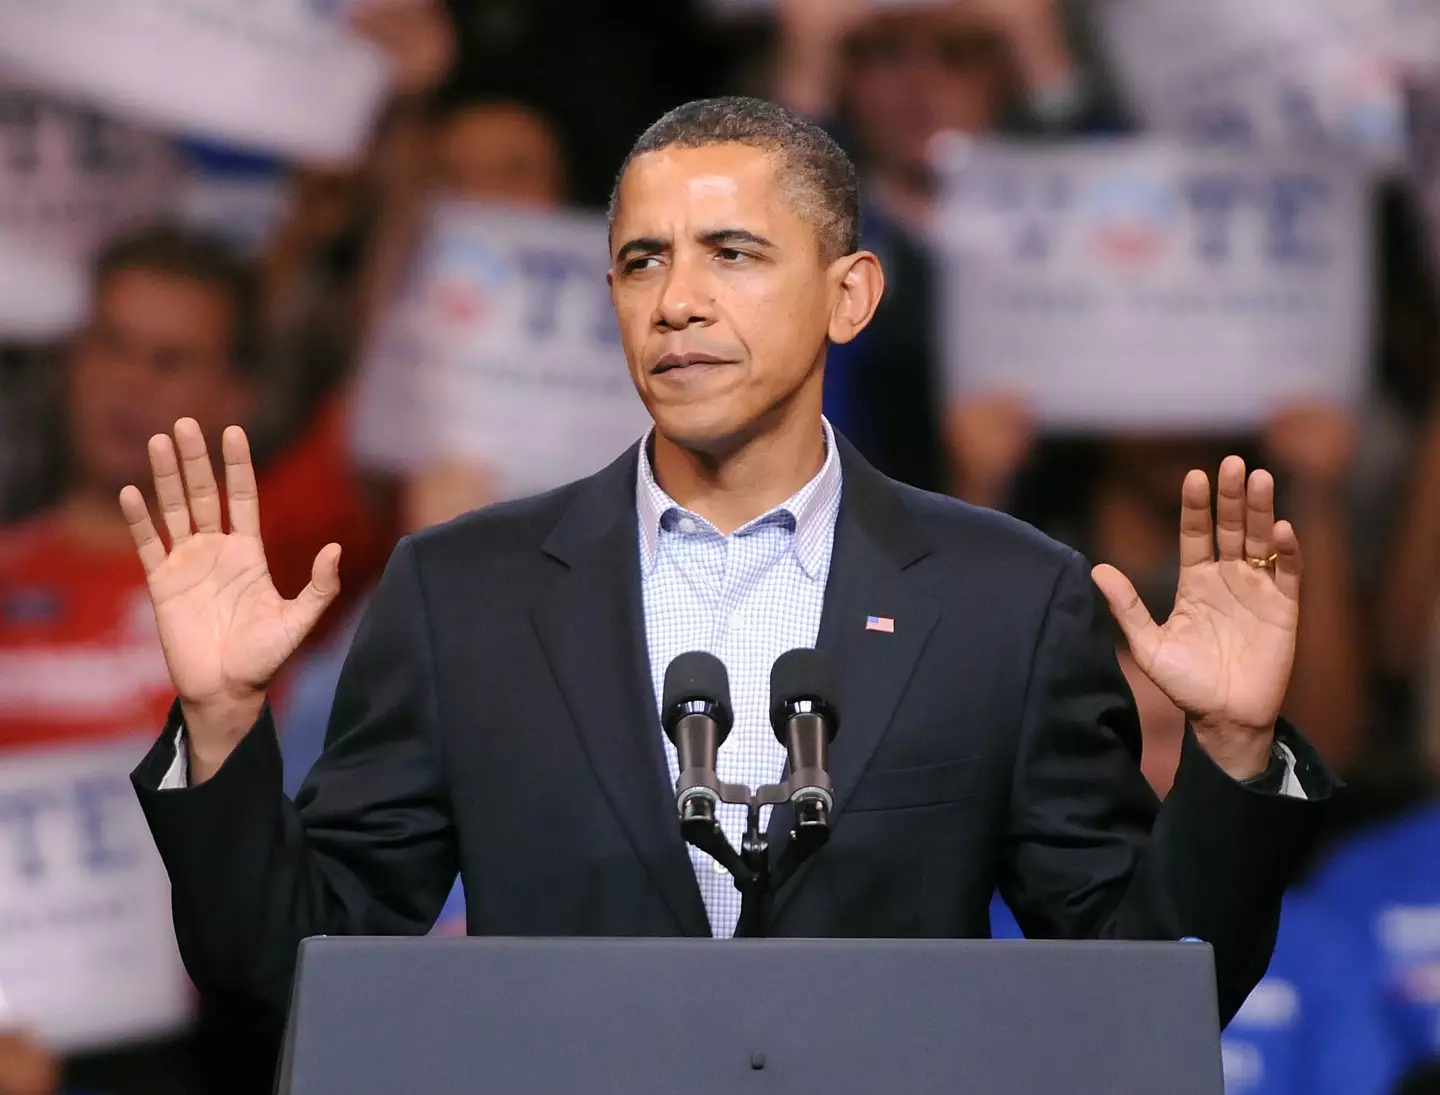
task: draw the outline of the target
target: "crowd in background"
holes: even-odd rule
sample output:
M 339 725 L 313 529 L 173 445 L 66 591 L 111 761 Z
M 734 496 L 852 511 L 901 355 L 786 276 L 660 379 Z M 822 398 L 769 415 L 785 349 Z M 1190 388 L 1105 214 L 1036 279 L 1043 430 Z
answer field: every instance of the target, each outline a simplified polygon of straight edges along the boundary
M 126 229 L 94 256 L 88 317 L 65 339 L 0 345 L 0 762 L 51 747 L 159 732 L 173 697 L 118 493 L 148 480 L 147 438 L 190 415 L 213 441 L 227 423 L 246 423 L 258 459 L 266 555 L 281 593 L 298 593 L 321 546 L 342 543 L 343 600 L 273 693 L 292 792 L 321 747 L 333 687 L 355 619 L 398 537 L 499 497 L 486 467 L 439 462 L 401 474 L 356 459 L 352 415 L 360 362 L 405 274 L 427 206 L 438 195 L 537 208 L 602 207 L 630 141 L 669 106 L 708 94 L 761 94 L 825 122 L 864 173 L 865 246 L 881 256 L 888 288 L 873 325 L 827 363 L 826 415 L 890 476 L 1015 514 L 1128 576 L 1161 619 L 1174 597 L 1179 486 L 1186 471 L 1237 450 L 1276 473 L 1279 511 L 1293 521 L 1306 554 L 1299 649 L 1286 711 L 1349 783 L 1285 912 L 1272 971 L 1225 1036 L 1226 1082 L 1231 1093 L 1440 1091 L 1426 1061 L 1440 1056 L 1440 594 L 1440 358 L 1435 263 L 1420 201 L 1402 181 L 1376 180 L 1369 395 L 1361 406 L 1297 402 L 1248 435 L 1062 434 L 1044 429 L 1021 396 L 999 390 L 958 400 L 945 394 L 939 275 L 929 236 L 937 190 L 928 151 L 938 132 L 1003 133 L 1056 142 L 1134 129 L 1134 113 L 1114 86 L 1083 9 L 1047 0 L 967 0 L 907 7 L 859 0 L 777 0 L 774 12 L 725 19 L 675 0 L 371 0 L 352 19 L 390 58 L 394 85 L 364 160 L 348 168 L 285 163 L 189 138 L 186 155 L 237 172 L 266 171 L 284 180 L 284 208 L 250 248 L 168 220 Z M 22 1029 L 0 1036 L 0 1094 L 268 1091 L 267 1032 L 234 1011 L 203 1001 L 183 1028 L 69 1053 Z M 1117 635 L 1118 652 L 1142 713 L 1145 776 L 1163 797 L 1177 764 L 1185 717 L 1132 665 Z M 457 892 L 436 930 L 463 931 L 463 897 Z

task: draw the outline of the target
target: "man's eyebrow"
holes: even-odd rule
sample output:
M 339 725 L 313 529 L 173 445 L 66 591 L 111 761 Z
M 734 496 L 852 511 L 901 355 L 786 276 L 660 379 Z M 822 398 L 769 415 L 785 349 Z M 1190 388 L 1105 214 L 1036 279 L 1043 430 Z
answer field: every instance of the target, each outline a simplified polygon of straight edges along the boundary
M 668 241 L 655 237 L 640 237 L 629 240 L 620 247 L 616 254 L 615 263 L 622 263 L 629 257 L 637 254 L 646 255 L 655 254 L 667 250 L 670 246 Z
M 772 248 L 776 246 L 768 239 L 748 230 L 736 228 L 726 228 L 705 233 L 698 237 L 700 243 L 713 248 L 744 244 L 764 248 Z

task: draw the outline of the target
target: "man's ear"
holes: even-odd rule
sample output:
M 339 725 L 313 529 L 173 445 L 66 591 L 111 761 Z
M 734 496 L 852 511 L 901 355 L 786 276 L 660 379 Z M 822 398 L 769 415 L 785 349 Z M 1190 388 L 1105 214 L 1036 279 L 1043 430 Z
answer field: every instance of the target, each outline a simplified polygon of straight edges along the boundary
M 867 326 L 875 313 L 884 291 L 884 274 L 878 258 L 870 251 L 858 251 L 834 261 L 830 270 L 830 277 L 835 289 L 828 331 L 829 340 L 833 343 L 841 344 L 850 342 Z

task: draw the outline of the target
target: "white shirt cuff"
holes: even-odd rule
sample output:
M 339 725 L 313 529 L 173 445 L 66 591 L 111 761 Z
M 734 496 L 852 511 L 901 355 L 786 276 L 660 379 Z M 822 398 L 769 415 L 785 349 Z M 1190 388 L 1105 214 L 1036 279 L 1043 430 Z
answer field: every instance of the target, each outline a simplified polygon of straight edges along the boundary
M 183 723 L 176 732 L 174 740 L 174 758 L 159 786 L 160 791 L 188 788 L 188 754 L 185 742 Z
M 1285 774 L 1280 793 L 1285 796 L 1305 800 L 1309 799 L 1305 792 L 1296 772 L 1298 762 L 1292 750 L 1284 742 L 1278 743 L 1281 751 L 1285 758 L 1286 766 Z

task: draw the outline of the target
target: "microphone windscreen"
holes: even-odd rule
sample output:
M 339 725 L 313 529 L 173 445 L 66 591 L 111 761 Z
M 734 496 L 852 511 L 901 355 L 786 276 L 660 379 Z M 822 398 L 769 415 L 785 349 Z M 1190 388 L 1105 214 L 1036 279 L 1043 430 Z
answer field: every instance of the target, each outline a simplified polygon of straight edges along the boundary
M 716 720 L 723 724 L 723 730 L 728 731 L 732 715 L 727 671 L 723 663 L 712 654 L 700 650 L 678 655 L 668 666 L 664 677 L 662 709 L 667 733 L 670 732 L 675 712 L 683 705 L 698 701 L 715 705 L 725 717 Z
M 770 689 L 772 726 L 781 734 L 789 705 L 798 701 L 812 701 L 825 708 L 833 719 L 835 707 L 835 678 L 829 659 L 818 650 L 811 648 L 795 648 L 781 655 L 775 662 L 771 670 Z

